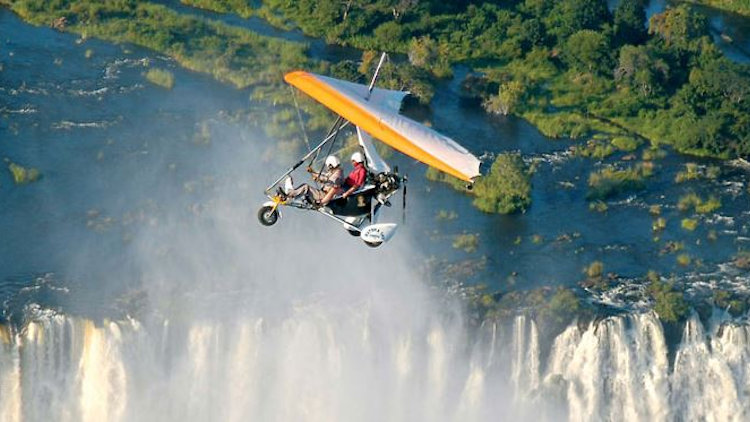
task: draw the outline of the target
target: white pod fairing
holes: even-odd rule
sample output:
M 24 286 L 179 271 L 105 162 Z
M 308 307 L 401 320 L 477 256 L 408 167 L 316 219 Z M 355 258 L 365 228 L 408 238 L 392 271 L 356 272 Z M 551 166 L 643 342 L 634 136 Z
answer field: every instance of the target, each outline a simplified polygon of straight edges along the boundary
M 382 224 L 373 224 L 363 228 L 360 237 L 368 246 L 377 247 L 391 239 L 395 233 L 398 224 L 392 223 L 384 223 Z

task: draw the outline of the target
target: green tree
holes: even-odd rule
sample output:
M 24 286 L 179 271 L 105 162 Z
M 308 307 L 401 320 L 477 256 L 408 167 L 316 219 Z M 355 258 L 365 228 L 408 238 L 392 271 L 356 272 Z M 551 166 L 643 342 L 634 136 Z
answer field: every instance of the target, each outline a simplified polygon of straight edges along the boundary
M 599 29 L 603 23 L 609 22 L 610 17 L 606 2 L 605 0 L 559 0 L 554 6 L 545 19 L 545 24 L 550 34 L 557 37 L 558 44 L 560 44 L 571 35 L 583 29 Z
M 692 8 L 686 5 L 682 4 L 674 8 L 670 8 L 659 14 L 653 15 L 649 21 L 649 34 L 654 34 L 661 39 L 669 46 L 673 46 L 680 49 L 688 49 L 694 45 L 696 39 L 708 34 L 708 24 L 704 15 L 694 12 Z
M 623 44 L 639 44 L 645 41 L 648 35 L 645 26 L 646 17 L 644 0 L 621 0 L 614 12 L 613 18 L 615 31 L 616 39 Z
M 678 321 L 687 317 L 690 308 L 684 298 L 683 293 L 677 290 L 673 283 L 660 280 L 655 276 L 650 285 L 648 286 L 647 291 L 654 302 L 654 309 L 659 316 L 663 321 L 673 323 Z
M 619 60 L 614 73 L 616 81 L 623 83 L 633 88 L 638 92 L 645 97 L 662 93 L 669 77 L 669 65 L 665 60 L 657 56 L 654 50 L 646 46 L 639 46 L 625 45 L 620 49 Z
M 566 43 L 564 53 L 564 57 L 569 66 L 574 69 L 579 71 L 604 74 L 608 74 L 611 68 L 610 61 L 608 39 L 602 34 L 592 30 L 582 30 L 572 34 Z
M 530 173 L 519 153 L 503 153 L 498 156 L 492 166 L 490 172 L 486 176 L 479 178 L 474 189 L 476 197 L 474 201 L 475 206 L 484 212 L 508 214 L 518 211 L 525 211 L 531 203 L 531 188 Z
M 521 101 L 525 93 L 524 85 L 519 81 L 511 81 L 500 85 L 498 95 L 491 96 L 484 104 L 485 110 L 497 114 L 507 115 L 514 111 L 514 110 Z

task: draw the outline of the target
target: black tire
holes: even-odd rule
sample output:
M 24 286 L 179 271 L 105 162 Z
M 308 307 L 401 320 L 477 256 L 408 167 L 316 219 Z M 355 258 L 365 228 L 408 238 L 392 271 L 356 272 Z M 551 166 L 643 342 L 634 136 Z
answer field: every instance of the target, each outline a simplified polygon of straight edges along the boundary
M 359 237 L 361 232 L 359 231 L 358 231 L 347 229 L 347 231 L 350 235 L 355 237 Z
M 380 242 L 374 243 L 376 242 L 369 242 L 365 241 L 364 243 L 369 247 L 374 248 L 376 248 L 382 245 L 383 243 L 384 242 Z
M 267 205 L 261 207 L 258 212 L 257 216 L 260 223 L 265 226 L 271 226 L 275 224 L 278 220 L 279 215 L 278 211 L 272 206 Z

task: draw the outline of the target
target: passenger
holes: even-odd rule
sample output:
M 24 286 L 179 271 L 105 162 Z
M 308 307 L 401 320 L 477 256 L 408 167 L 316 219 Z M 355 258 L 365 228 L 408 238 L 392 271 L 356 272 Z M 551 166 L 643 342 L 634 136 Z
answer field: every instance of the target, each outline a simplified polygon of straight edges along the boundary
M 325 171 L 318 173 L 308 166 L 307 170 L 313 179 L 322 184 L 322 188 L 320 189 L 304 184 L 286 193 L 288 197 L 293 198 L 303 194 L 316 205 L 324 206 L 341 190 L 341 182 L 342 172 L 339 159 L 335 156 L 331 155 L 326 158 L 325 163 Z
M 358 189 L 362 187 L 366 181 L 367 171 L 364 165 L 364 159 L 361 152 L 356 152 L 352 154 L 351 158 L 353 169 L 345 179 L 343 189 L 345 190 L 341 197 L 346 198 Z

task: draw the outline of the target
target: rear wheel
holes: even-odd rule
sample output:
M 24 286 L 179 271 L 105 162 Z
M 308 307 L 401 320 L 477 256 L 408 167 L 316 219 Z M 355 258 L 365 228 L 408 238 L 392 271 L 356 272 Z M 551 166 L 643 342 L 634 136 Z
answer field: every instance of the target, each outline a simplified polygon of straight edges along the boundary
M 269 205 L 265 205 L 259 209 L 257 216 L 260 223 L 265 226 L 271 226 L 275 224 L 278 220 L 279 215 L 278 210 L 274 207 Z

